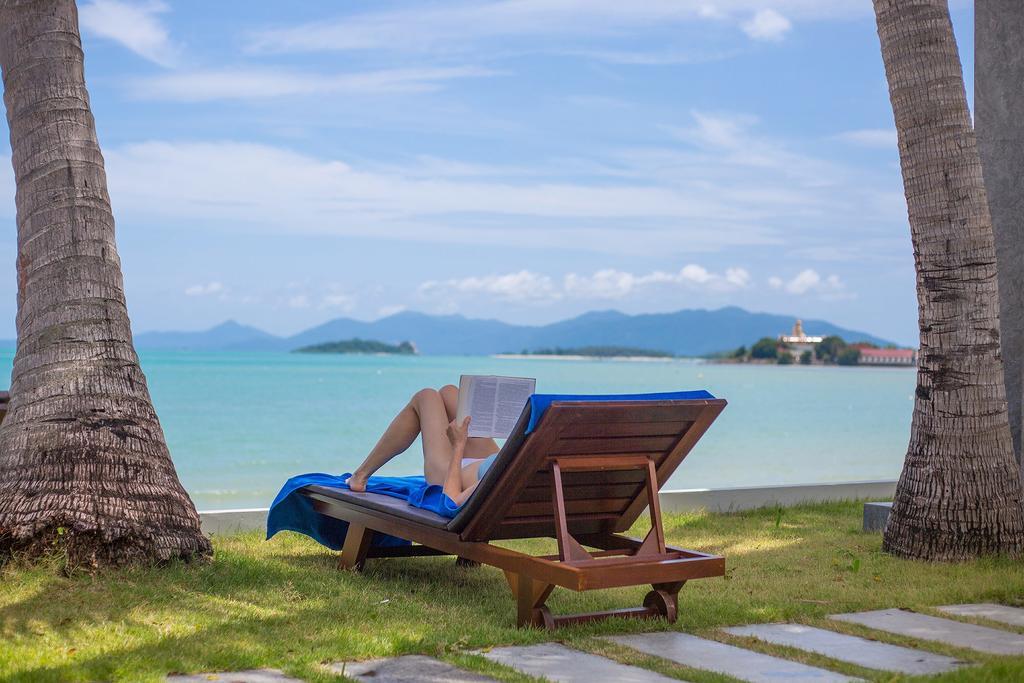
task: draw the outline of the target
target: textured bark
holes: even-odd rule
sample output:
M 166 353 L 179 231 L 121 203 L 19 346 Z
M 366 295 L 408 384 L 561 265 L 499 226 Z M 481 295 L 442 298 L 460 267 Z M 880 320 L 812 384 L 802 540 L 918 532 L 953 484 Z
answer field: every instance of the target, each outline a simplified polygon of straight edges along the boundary
M 75 0 L 0 0 L 0 59 L 17 190 L 18 260 L 17 341 L 8 414 L 0 425 L 0 553 L 40 552 L 58 538 L 77 564 L 118 564 L 207 556 L 212 549 L 201 533 L 196 509 L 178 481 L 132 342 L 104 167 L 84 79 L 83 60 Z
M 1024 36 L 1024 3 L 1019 0 L 975 0 L 975 127 L 995 237 L 1000 300 L 1001 343 L 1010 422 L 1016 456 L 1024 477 L 1022 442 L 1024 390 L 1024 87 L 1024 52 L 1021 41 Z
M 884 537 L 884 549 L 898 556 L 935 560 L 960 560 L 993 553 L 1020 554 L 1024 547 L 1024 502 L 1010 435 L 1000 349 L 995 247 L 979 156 L 967 106 L 962 73 L 946 0 L 874 0 L 878 29 L 894 113 L 916 265 L 921 346 L 910 444 Z

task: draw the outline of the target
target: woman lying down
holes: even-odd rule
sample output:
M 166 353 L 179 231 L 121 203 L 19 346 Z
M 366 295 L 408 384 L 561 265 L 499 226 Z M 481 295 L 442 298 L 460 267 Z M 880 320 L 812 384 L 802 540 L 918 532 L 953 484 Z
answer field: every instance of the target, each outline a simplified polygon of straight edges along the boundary
M 392 421 L 366 459 L 356 470 L 348 481 L 349 490 L 360 492 L 365 491 L 368 478 L 389 461 L 409 448 L 418 435 L 422 435 L 424 462 L 424 475 L 428 484 L 441 485 L 445 494 L 459 506 L 467 500 L 494 461 L 499 450 L 498 444 L 491 438 L 468 437 L 470 418 L 466 417 L 460 425 L 455 421 L 459 390 L 454 385 L 447 385 L 438 390 L 426 388 L 415 393 L 407 404 Z

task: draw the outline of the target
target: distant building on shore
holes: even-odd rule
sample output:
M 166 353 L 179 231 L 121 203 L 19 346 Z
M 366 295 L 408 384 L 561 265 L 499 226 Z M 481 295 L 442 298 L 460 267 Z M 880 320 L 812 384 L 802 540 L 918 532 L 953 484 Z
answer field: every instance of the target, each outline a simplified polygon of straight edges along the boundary
M 911 349 L 893 349 L 861 348 L 858 363 L 861 365 L 878 365 L 911 367 L 917 365 L 917 358 L 918 354 L 917 350 Z
M 790 335 L 780 335 L 779 340 L 787 347 L 789 352 L 797 359 L 806 351 L 811 353 L 813 358 L 816 346 L 823 341 L 823 336 L 810 336 L 805 333 L 802 324 L 802 320 L 797 319 Z
M 918 353 L 916 349 L 880 348 L 868 342 L 847 343 L 839 337 L 827 337 L 807 334 L 803 327 L 802 320 L 797 319 L 790 333 L 779 335 L 776 346 L 779 362 L 786 364 L 800 360 L 802 356 L 806 357 L 804 363 L 823 364 L 910 367 L 916 367 L 918 360 Z M 758 344 L 771 342 L 770 338 L 762 339 Z M 752 353 L 753 358 L 766 358 Z M 830 340 L 825 345 L 821 346 L 826 339 Z

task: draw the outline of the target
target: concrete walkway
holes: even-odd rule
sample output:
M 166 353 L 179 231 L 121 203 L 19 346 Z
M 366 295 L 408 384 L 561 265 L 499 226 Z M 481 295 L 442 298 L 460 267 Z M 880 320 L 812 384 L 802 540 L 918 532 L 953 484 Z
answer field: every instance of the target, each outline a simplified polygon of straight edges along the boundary
M 494 679 L 479 674 L 468 672 L 441 661 L 426 656 L 410 655 L 401 657 L 349 663 L 339 662 L 331 664 L 327 667 L 332 673 L 343 674 L 358 681 L 371 681 L 375 683 L 493 683 Z
M 933 641 L 990 654 L 1003 655 L 1024 655 L 1024 636 L 993 628 L 985 627 L 949 619 L 939 618 L 899 609 L 888 609 L 867 612 L 835 615 L 830 618 L 840 621 L 859 624 L 870 628 L 928 641 Z
M 862 680 L 826 670 L 679 632 L 658 633 L 608 637 L 607 639 L 652 655 L 668 659 L 684 666 L 726 674 L 751 683 L 771 683 L 782 680 L 798 680 L 813 683 L 844 683 Z
M 939 673 L 955 669 L 963 663 L 953 658 L 924 651 L 887 644 L 872 640 L 797 624 L 763 624 L 723 629 L 729 634 L 756 638 L 769 643 L 800 649 L 868 668 L 914 675 Z
M 1024 656 L 1024 635 L 1009 630 L 968 623 L 954 617 L 978 618 L 1015 627 L 1024 626 L 1024 609 L 987 603 L 943 606 L 937 609 L 955 618 L 941 618 L 898 609 L 831 615 L 838 622 L 851 623 L 877 630 L 882 639 L 889 634 L 942 643 L 987 654 Z M 838 672 L 675 631 L 606 637 L 609 641 L 695 669 L 715 672 L 754 683 L 794 680 L 827 683 L 862 680 Z M 899 646 L 824 629 L 794 624 L 757 624 L 721 629 L 725 633 L 759 640 L 822 655 L 836 661 L 882 671 L 915 675 L 935 674 L 950 671 L 967 663 L 917 647 Z M 562 683 L 596 683 L 607 681 L 622 683 L 664 683 L 675 680 L 648 669 L 632 666 L 552 642 L 526 646 L 499 647 L 477 653 L 496 663 L 540 679 Z M 361 662 L 337 662 L 324 666 L 328 671 L 358 680 L 379 683 L 484 683 L 494 680 L 426 656 L 411 655 Z M 285 683 L 298 681 L 274 669 L 169 676 L 166 680 L 173 683 Z
M 480 653 L 485 657 L 526 674 L 561 683 L 595 683 L 609 681 L 620 683 L 670 683 L 674 680 L 649 670 L 622 664 L 606 658 L 566 647 L 556 643 L 545 643 L 539 645 L 497 648 Z
M 972 604 L 943 606 L 936 608 L 940 611 L 957 616 L 981 618 L 1002 623 L 1013 626 L 1024 627 L 1024 608 L 987 603 L 982 604 Z

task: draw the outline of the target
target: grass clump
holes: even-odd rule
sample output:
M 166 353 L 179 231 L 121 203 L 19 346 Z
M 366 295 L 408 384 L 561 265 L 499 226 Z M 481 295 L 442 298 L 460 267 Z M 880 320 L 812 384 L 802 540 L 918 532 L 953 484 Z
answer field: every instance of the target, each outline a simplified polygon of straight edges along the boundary
M 881 536 L 860 532 L 861 505 L 841 503 L 720 515 L 666 515 L 666 537 L 673 544 L 726 555 L 727 577 L 692 581 L 680 593 L 679 623 L 615 620 L 566 629 L 555 634 L 514 628 L 514 605 L 501 572 L 490 568 L 460 569 L 450 557 L 371 560 L 362 574 L 337 571 L 336 554 L 299 535 L 285 533 L 266 543 L 258 532 L 213 538 L 216 554 L 210 564 L 81 572 L 66 568 L 58 554 L 30 565 L 13 560 L 0 570 L 0 680 L 29 681 L 160 680 L 170 672 L 220 671 L 270 667 L 310 681 L 341 680 L 325 670 L 322 663 L 418 653 L 437 657 L 505 681 L 529 680 L 473 654 L 474 650 L 501 645 L 557 641 L 698 683 L 731 680 L 719 675 L 689 670 L 600 640 L 604 634 L 677 629 L 878 681 L 894 680 L 890 675 L 721 633 L 719 627 L 769 621 L 792 621 L 866 636 L 867 629 L 826 619 L 830 613 L 900 607 L 938 615 L 934 606 L 966 602 L 1024 603 L 1024 573 L 1017 562 L 996 558 L 942 565 L 896 559 L 881 552 Z M 1024 657 L 997 657 L 870 632 L 872 637 L 958 656 L 974 665 L 936 681 L 1024 680 Z M 647 587 L 580 593 L 557 589 L 548 603 L 554 612 L 578 612 L 639 605 Z M 551 542 L 532 541 L 507 544 L 533 552 L 552 551 Z

